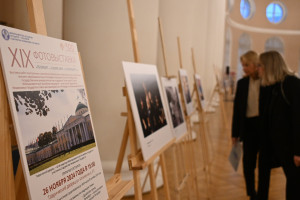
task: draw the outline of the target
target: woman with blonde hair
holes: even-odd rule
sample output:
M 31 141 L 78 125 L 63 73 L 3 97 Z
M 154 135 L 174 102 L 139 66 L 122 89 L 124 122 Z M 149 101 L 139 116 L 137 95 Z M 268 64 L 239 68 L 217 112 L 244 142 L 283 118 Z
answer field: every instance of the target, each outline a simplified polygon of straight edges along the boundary
M 243 141 L 243 168 L 247 194 L 250 198 L 250 200 L 256 200 L 257 196 L 255 188 L 255 170 L 257 161 L 257 157 L 259 149 L 259 144 L 260 139 L 259 130 L 259 104 L 260 82 L 258 75 L 258 54 L 253 51 L 248 51 L 239 58 L 241 62 L 245 76 L 237 82 L 237 88 L 234 101 L 233 115 L 232 126 L 232 142 L 234 146 L 238 140 Z
M 259 75 L 261 78 L 261 83 L 265 88 L 261 98 L 261 108 L 265 138 L 264 143 L 265 148 L 261 150 L 261 156 L 264 158 L 270 157 L 268 153 L 273 153 L 282 167 L 284 171 L 287 180 L 286 185 L 286 200 L 294 200 L 299 199 L 300 196 L 298 191 L 300 188 L 300 81 L 288 68 L 281 54 L 275 51 L 270 51 L 261 54 L 259 57 Z

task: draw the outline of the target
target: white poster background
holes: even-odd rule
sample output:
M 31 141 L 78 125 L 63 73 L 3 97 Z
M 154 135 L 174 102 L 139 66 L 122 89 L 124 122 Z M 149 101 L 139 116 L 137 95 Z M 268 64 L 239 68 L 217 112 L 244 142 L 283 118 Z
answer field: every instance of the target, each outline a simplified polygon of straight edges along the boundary
M 200 101 L 200 103 L 202 107 L 203 110 L 205 110 L 205 101 L 203 89 L 200 76 L 201 75 L 195 74 L 194 77 L 197 90 L 197 94 Z
M 186 108 L 187 115 L 191 115 L 194 110 L 192 98 L 189 86 L 188 77 L 186 70 L 182 69 L 179 69 L 179 74 L 181 86 L 185 104 Z
M 34 174 L 30 175 L 24 146 L 29 145 L 25 135 L 30 133 L 28 133 L 20 128 L 20 123 L 14 100 L 13 92 L 22 91 L 60 90 L 71 91 L 82 89 L 86 91 L 76 44 L 71 42 L 61 40 L 40 35 L 3 26 L 0 26 L 1 36 L 0 35 L 1 62 L 9 100 L 10 108 L 12 113 L 19 150 L 28 192 L 30 199 L 82 199 L 89 197 L 88 199 L 107 199 L 108 196 L 101 163 L 97 145 L 84 152 Z M 41 127 L 41 124 L 36 123 L 36 127 Z M 66 110 L 69 105 L 65 105 Z M 43 117 L 47 120 L 47 116 Z M 30 114 L 35 116 L 35 113 Z M 93 134 L 94 130 L 92 125 Z
M 143 157 L 145 161 L 150 158 L 164 146 L 174 138 L 172 134 L 169 120 L 167 116 L 168 111 L 165 105 L 165 101 L 163 98 L 162 91 L 159 80 L 157 69 L 155 65 L 141 64 L 140 63 L 122 62 L 125 76 L 126 85 L 129 97 L 134 119 L 135 124 L 138 136 L 142 151 Z M 148 136 L 144 138 L 144 134 L 139 114 L 138 107 L 136 100 L 133 86 L 131 78 L 131 75 L 138 75 L 142 77 L 144 76 L 151 75 L 155 77 L 161 101 L 166 118 L 166 125 L 165 125 Z
M 180 95 L 178 88 L 177 79 L 175 78 L 170 79 L 163 77 L 161 77 L 162 84 L 165 97 L 168 108 L 170 112 L 169 111 L 169 116 L 171 123 L 172 121 L 173 133 L 177 140 L 187 132 L 187 128 L 186 126 L 184 113 L 182 107 Z M 175 98 L 174 100 L 178 103 L 179 107 L 180 107 L 178 111 L 180 112 L 180 116 L 182 116 L 182 122 L 175 127 L 175 124 L 173 123 L 172 116 L 172 110 L 170 101 L 168 98 L 167 92 L 167 88 L 172 90 L 173 94 L 174 95 L 171 97 Z

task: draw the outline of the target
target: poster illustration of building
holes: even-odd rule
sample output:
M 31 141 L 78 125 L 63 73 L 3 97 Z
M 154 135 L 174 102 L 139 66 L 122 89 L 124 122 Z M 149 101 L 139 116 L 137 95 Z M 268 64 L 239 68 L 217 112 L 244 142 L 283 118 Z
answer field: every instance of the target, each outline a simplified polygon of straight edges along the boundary
M 135 124 L 142 151 L 143 157 L 145 161 L 147 160 L 174 138 L 171 131 L 170 123 L 168 117 L 168 111 L 163 98 L 162 91 L 159 80 L 156 66 L 138 63 L 123 62 L 123 68 L 125 76 L 126 85 L 132 110 Z
M 1 37 L 0 35 L 1 62 L 10 108 L 12 114 L 19 151 L 28 193 L 30 199 L 107 199 L 108 197 L 99 153 L 96 140 L 89 106 L 79 57 L 76 43 L 60 40 L 7 27 L 0 25 Z

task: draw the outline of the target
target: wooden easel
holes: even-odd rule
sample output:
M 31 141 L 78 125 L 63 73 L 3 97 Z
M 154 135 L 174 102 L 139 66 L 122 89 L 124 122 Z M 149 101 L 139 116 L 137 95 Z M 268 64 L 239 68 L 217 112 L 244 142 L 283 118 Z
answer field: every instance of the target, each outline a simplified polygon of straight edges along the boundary
M 196 91 L 196 95 L 197 103 L 198 113 L 199 125 L 199 131 L 198 131 L 200 138 L 202 154 L 204 163 L 205 177 L 207 186 L 208 198 L 210 198 L 210 186 L 209 188 L 210 180 L 210 161 L 207 134 L 207 128 L 206 123 L 207 125 L 207 120 L 206 116 L 205 111 L 201 103 L 201 100 L 198 94 L 199 90 L 198 92 L 196 82 L 195 80 L 194 87 L 194 91 Z M 192 58 L 193 68 L 194 70 L 194 74 L 197 74 L 196 65 L 193 48 L 191 48 Z
M 188 168 L 191 174 L 192 180 L 195 184 L 192 185 L 195 186 L 197 198 L 198 200 L 200 197 L 198 184 L 197 175 L 197 170 L 195 161 L 196 157 L 195 155 L 194 144 L 192 135 L 191 118 L 190 116 L 194 114 L 196 112 L 195 111 L 189 115 L 187 113 L 187 108 L 184 102 L 184 94 L 182 85 L 179 82 L 179 88 L 181 95 L 182 104 L 185 111 L 185 117 L 187 126 L 188 134 L 184 141 L 187 154 L 185 156 L 188 158 L 187 163 L 189 168 Z M 180 39 L 181 38 L 177 37 L 178 50 L 180 66 L 180 69 L 183 69 L 182 60 L 181 47 L 180 43 Z
M 25 180 L 22 167 L 20 160 L 15 178 L 13 173 L 12 154 L 12 147 L 17 144 L 13 128 L 11 114 L 9 108 L 8 99 L 7 95 L 1 65 L 0 67 L 0 91 L 1 95 L 0 104 L 0 118 L 1 126 L 0 139 L 0 146 L 2 149 L 0 155 L 0 161 L 2 164 L 0 167 L 0 199 L 6 199 L 10 200 L 17 199 L 29 199 L 26 187 Z M 27 4 L 31 31 L 38 34 L 47 35 L 44 16 L 42 1 L 40 0 L 27 0 Z
M 187 168 L 188 163 L 186 158 L 190 157 L 189 156 L 184 146 L 185 142 L 184 141 L 188 136 L 188 132 L 184 133 L 179 139 L 178 137 L 172 148 L 172 158 L 174 169 L 174 176 L 175 174 L 174 181 L 175 185 L 176 199 L 180 199 L 180 192 L 185 186 L 188 182 L 190 175 L 190 173 Z M 158 18 L 158 20 L 162 50 L 164 63 L 165 73 L 165 77 L 169 79 L 176 77 L 177 76 L 169 76 L 167 63 L 165 47 L 164 40 L 163 31 L 160 18 Z M 188 197 L 190 198 L 191 193 L 190 188 L 189 186 L 188 189 Z M 179 173 L 178 167 L 179 169 L 181 163 L 181 168 L 183 168 L 183 172 Z M 180 177 L 182 179 L 179 179 L 179 175 Z M 179 162 L 182 161 L 184 162 Z
M 115 171 L 115 173 L 120 173 L 122 164 L 124 159 L 125 152 L 128 138 L 130 142 L 130 151 L 131 153 L 128 157 L 129 168 L 133 171 L 134 183 L 135 199 L 138 200 L 142 199 L 142 189 L 140 181 L 140 171 L 148 166 L 148 174 L 150 179 L 151 191 L 151 196 L 153 200 L 158 200 L 155 178 L 154 165 L 154 161 L 159 155 L 160 159 L 160 164 L 162 172 L 164 184 L 165 198 L 170 200 L 170 194 L 166 170 L 165 158 L 163 153 L 167 149 L 175 142 L 175 138 L 172 140 L 157 152 L 149 159 L 145 161 L 143 159 L 141 150 L 137 146 L 137 135 L 132 112 L 129 99 L 126 88 L 124 86 L 123 91 L 123 95 L 126 96 L 127 109 L 127 113 L 122 113 L 121 116 L 127 116 L 127 120 L 123 136 L 119 154 Z M 127 0 L 129 18 L 131 34 L 132 38 L 132 42 L 134 57 L 134 62 L 140 62 L 137 41 L 137 36 L 136 31 L 132 4 L 131 0 Z
M 29 199 L 25 182 L 25 180 L 21 163 L 19 162 L 17 172 L 15 178 L 13 174 L 12 159 L 11 148 L 17 145 L 15 135 L 12 124 L 11 114 L 9 108 L 5 86 L 3 77 L 4 76 L 0 75 L 0 91 L 1 95 L 0 108 L 0 115 L 1 127 L 0 137 L 4 139 L 0 141 L 0 146 L 4 148 L 2 152 L 1 150 L 0 163 L 6 163 L 1 165 L 0 173 L 1 177 L 0 184 L 1 189 L 0 195 L 0 199 L 16 200 L 20 199 L 25 200 Z M 47 35 L 44 13 L 43 7 L 42 0 L 27 0 L 27 6 L 31 31 L 32 32 L 43 35 Z M 115 200 L 119 199 L 124 196 L 127 192 L 133 185 L 133 181 L 122 181 L 120 174 L 117 174 L 107 181 L 107 187 L 109 195 L 109 200 Z M 2 75 L 2 68 L 0 65 L 0 72 Z M 82 62 L 81 65 L 82 68 Z
M 219 96 L 220 107 L 221 109 L 222 115 L 224 126 L 226 130 L 229 128 L 228 123 L 227 115 L 224 104 L 224 93 L 222 91 L 220 83 L 220 79 L 219 79 L 217 70 L 215 66 L 212 67 L 214 67 L 214 71 L 216 80 L 216 84 L 213 90 L 210 101 L 209 102 L 209 106 L 212 102 L 213 98 L 215 94 L 218 94 Z M 231 137 L 232 136 L 228 137 L 231 138 Z

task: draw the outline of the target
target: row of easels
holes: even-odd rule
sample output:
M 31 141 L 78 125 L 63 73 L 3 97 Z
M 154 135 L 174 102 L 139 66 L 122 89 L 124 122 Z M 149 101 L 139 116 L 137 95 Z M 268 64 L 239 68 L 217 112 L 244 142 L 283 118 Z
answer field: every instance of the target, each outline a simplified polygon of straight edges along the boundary
M 0 134 L 0 144 L 1 148 L 0 159 L 0 163 L 2 163 L 0 167 L 0 199 L 10 200 L 19 199 L 25 200 L 29 199 L 22 167 L 21 163 L 19 162 L 17 171 L 15 177 L 13 172 L 12 155 L 12 147 L 15 147 L 17 143 L 12 123 L 11 113 L 10 113 L 7 95 L 5 87 L 4 79 L 2 75 L 2 68 L 0 65 L 0 121 L 1 125 Z M 43 5 L 42 0 L 27 0 L 27 6 L 28 12 L 31 31 L 38 34 L 47 35 L 45 20 L 44 16 Z M 133 180 L 126 181 L 122 180 L 121 175 L 116 173 L 111 179 L 106 182 L 109 196 L 109 200 L 117 200 L 122 198 L 128 191 L 133 185 Z

